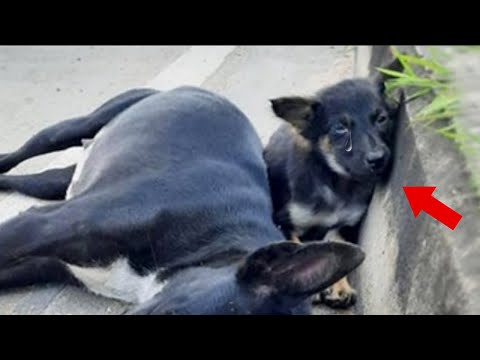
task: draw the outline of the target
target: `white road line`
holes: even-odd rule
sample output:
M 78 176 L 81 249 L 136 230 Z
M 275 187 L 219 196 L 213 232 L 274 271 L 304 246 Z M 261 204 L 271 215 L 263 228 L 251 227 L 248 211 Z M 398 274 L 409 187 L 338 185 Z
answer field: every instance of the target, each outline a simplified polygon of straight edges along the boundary
M 225 60 L 227 56 L 235 50 L 236 46 L 193 46 L 176 60 L 165 68 L 151 81 L 146 84 L 146 87 L 162 90 L 167 90 L 184 85 L 201 86 L 222 64 Z M 0 223 L 33 206 L 44 204 L 45 202 L 15 193 L 0 200 Z M 71 149 L 62 153 L 50 163 L 47 169 L 65 167 L 77 162 L 81 153 L 75 149 Z
M 219 68 L 229 54 L 233 52 L 236 46 L 192 46 L 190 49 L 169 66 L 150 82 L 146 86 L 160 90 L 168 90 L 179 86 L 186 85 L 199 86 L 203 84 L 208 78 L 212 74 Z

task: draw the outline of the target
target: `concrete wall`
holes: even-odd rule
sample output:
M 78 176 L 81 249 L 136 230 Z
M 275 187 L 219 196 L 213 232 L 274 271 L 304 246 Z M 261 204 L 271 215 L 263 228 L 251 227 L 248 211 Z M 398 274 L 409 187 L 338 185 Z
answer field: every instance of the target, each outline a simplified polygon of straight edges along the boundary
M 410 122 L 410 115 L 423 104 L 416 100 L 404 107 L 399 119 L 394 168 L 388 183 L 379 187 L 376 191 L 365 222 L 362 229 L 360 242 L 367 254 L 366 260 L 355 275 L 356 286 L 359 291 L 359 303 L 356 308 L 356 313 L 367 314 L 480 314 L 480 220 L 479 203 L 471 189 L 464 159 L 451 142 L 429 130 Z M 423 212 L 415 219 L 401 187 L 408 186 L 438 186 L 433 195 L 464 216 L 454 232 Z M 385 64 L 392 57 L 386 46 L 358 47 L 355 67 L 358 76 L 365 76 L 376 67 Z M 412 46 L 400 47 L 404 51 L 415 52 L 419 49 Z

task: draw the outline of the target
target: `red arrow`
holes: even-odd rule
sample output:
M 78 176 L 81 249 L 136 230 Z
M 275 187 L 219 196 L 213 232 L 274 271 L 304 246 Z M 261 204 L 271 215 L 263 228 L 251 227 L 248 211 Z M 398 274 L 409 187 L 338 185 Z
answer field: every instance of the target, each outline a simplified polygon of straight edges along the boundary
M 412 210 L 415 217 L 416 218 L 422 210 L 451 229 L 454 230 L 463 216 L 461 215 L 432 196 L 432 195 L 437 186 L 422 186 L 414 187 L 404 186 L 403 188 Z

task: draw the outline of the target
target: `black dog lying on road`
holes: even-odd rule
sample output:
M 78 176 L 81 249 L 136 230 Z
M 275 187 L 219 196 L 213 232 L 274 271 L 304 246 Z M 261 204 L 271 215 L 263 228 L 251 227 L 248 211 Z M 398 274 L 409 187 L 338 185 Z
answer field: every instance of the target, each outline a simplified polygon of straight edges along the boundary
M 224 98 L 197 88 L 183 87 L 163 93 L 152 90 L 133 90 L 111 100 L 88 116 L 62 122 L 39 133 L 16 152 L 0 156 L 0 171 L 4 172 L 33 156 L 80 145 L 87 139 L 84 159 L 75 166 L 24 176 L 0 175 L 0 189 L 17 191 L 44 199 L 67 199 L 61 203 L 30 209 L 0 225 L 0 289 L 50 282 L 69 283 L 84 286 L 94 293 L 136 304 L 131 314 L 309 314 L 312 295 L 338 281 L 363 261 L 364 253 L 354 245 L 335 243 L 298 244 L 287 241 L 272 220 L 272 208 L 267 174 L 260 141 L 249 121 L 236 107 Z
M 329 231 L 334 230 L 336 239 L 356 242 L 359 226 L 369 204 L 375 185 L 387 172 L 391 163 L 391 150 L 396 118 L 399 107 L 387 101 L 384 90 L 386 77 L 379 75 L 372 79 L 349 79 L 324 89 L 311 97 L 285 97 L 271 100 L 273 112 L 287 122 L 275 132 L 265 150 L 264 156 L 267 164 L 274 208 L 274 218 L 287 238 L 296 242 L 324 239 Z M 321 301 L 332 307 L 345 308 L 354 304 L 356 300 L 355 291 L 345 278 L 322 293 Z M 401 70 L 401 64 L 395 60 L 387 68 Z

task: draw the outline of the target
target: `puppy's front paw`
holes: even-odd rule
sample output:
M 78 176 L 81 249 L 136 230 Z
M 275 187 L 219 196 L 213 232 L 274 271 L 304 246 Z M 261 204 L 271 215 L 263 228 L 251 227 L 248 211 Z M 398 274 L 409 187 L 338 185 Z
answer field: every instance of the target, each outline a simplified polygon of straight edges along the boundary
M 332 308 L 339 309 L 346 309 L 356 304 L 357 298 L 357 294 L 355 290 L 351 287 L 346 278 L 342 279 L 330 287 L 325 290 L 320 294 L 321 302 Z

